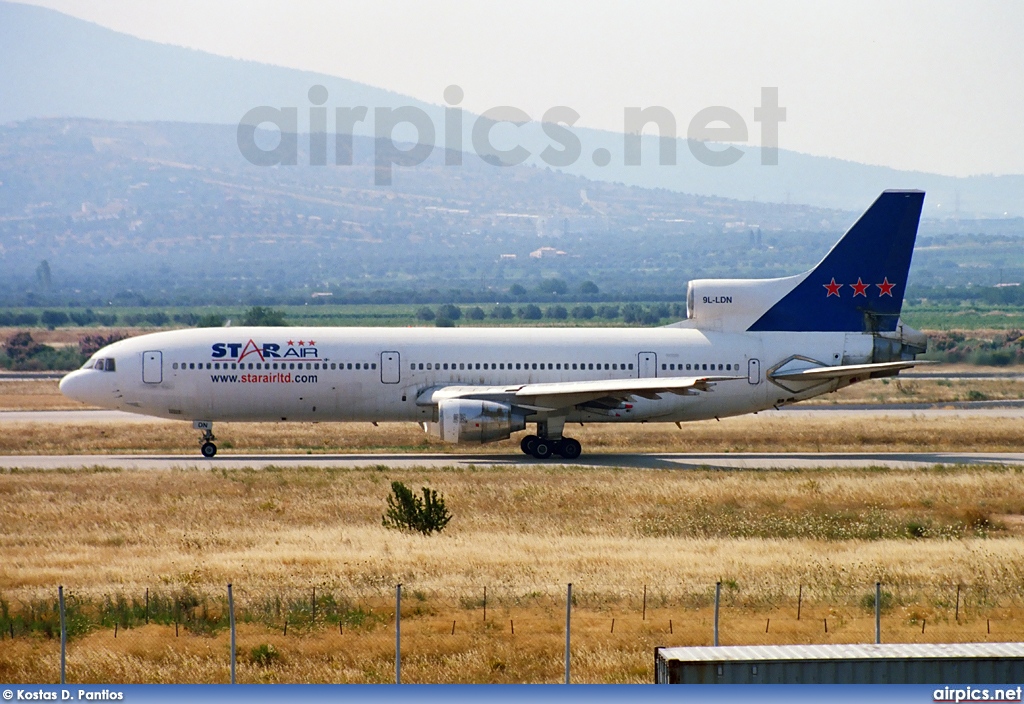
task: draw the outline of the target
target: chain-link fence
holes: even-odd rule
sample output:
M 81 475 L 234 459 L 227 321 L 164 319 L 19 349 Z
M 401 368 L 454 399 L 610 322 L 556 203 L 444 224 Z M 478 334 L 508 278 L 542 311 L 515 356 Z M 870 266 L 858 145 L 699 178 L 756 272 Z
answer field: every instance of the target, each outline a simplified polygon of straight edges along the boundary
M 569 671 L 573 682 L 650 682 L 653 678 L 653 648 L 659 646 L 760 644 L 829 643 L 1014 641 L 1024 629 L 1024 593 L 995 592 L 980 584 L 871 584 L 813 588 L 800 585 L 769 595 L 728 581 L 714 585 L 622 585 L 573 584 L 567 611 L 568 585 L 547 585 L 528 590 L 490 586 L 466 589 L 426 589 L 415 584 L 340 589 L 313 585 L 309 589 L 250 592 L 241 583 L 219 589 L 150 589 L 136 594 L 82 595 L 71 589 L 49 590 L 31 598 L 0 598 L 0 680 L 11 682 L 135 683 L 294 682 L 394 682 L 399 672 L 403 682 L 561 682 Z

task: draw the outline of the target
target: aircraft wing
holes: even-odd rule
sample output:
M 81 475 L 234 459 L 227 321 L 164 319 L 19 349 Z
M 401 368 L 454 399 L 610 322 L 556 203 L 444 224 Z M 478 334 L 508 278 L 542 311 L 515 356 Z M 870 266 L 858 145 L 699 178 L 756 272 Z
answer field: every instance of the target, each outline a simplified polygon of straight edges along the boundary
M 924 364 L 931 364 L 936 362 L 921 360 L 906 360 L 893 362 L 830 366 L 818 366 L 798 370 L 774 372 L 770 374 L 771 378 L 779 380 L 798 381 L 818 381 L 862 376 L 866 379 L 878 376 L 890 376 L 901 370 Z
M 606 401 L 618 402 L 636 396 L 654 400 L 664 393 L 683 395 L 709 390 L 715 382 L 747 377 L 719 376 L 704 376 L 700 377 L 634 378 L 569 382 L 538 383 L 521 385 L 497 386 L 444 386 L 426 390 L 416 401 L 421 405 L 435 405 L 444 400 L 459 398 L 488 400 L 512 404 L 539 410 L 550 411 L 585 404 Z

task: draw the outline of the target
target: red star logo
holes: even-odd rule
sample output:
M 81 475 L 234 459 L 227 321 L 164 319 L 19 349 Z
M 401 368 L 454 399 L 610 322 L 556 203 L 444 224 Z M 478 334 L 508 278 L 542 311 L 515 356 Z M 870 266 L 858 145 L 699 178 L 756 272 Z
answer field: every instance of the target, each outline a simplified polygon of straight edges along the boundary
M 854 297 L 858 296 L 858 295 L 866 297 L 866 291 L 869 287 L 869 285 L 862 282 L 861 277 L 858 277 L 858 280 L 856 284 L 851 284 L 851 286 L 854 290 Z
M 300 345 L 298 346 L 304 346 L 304 343 L 301 339 L 298 344 Z
M 308 345 L 311 346 L 315 346 L 315 341 L 311 340 L 309 342 L 308 340 Z
M 839 297 L 839 289 L 844 285 L 836 283 L 834 276 L 829 284 L 822 285 L 828 290 L 827 297 L 835 295 L 837 297 Z
M 880 296 L 892 296 L 891 291 L 895 284 L 888 282 L 887 277 L 885 277 L 882 284 L 875 284 L 880 290 Z
M 295 343 L 291 340 L 290 340 L 286 343 L 290 346 L 293 346 L 294 344 Z

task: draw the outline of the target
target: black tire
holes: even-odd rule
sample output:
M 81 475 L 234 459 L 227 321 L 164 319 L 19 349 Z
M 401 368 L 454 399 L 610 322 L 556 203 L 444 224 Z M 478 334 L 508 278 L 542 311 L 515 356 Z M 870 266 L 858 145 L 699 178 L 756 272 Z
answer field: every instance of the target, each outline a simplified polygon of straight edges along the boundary
M 558 452 L 564 459 L 571 460 L 577 459 L 581 455 L 582 449 L 581 445 L 577 440 L 570 438 L 563 438 L 558 449 Z
M 553 452 L 554 447 L 554 443 L 550 440 L 538 438 L 533 447 L 532 454 L 535 459 L 541 460 L 545 460 L 550 458 Z
M 216 454 L 217 450 L 216 445 L 211 442 L 205 442 L 201 447 L 201 451 L 202 455 L 206 458 L 213 458 Z
M 521 439 L 521 449 L 524 454 L 531 455 L 533 454 L 533 447 L 539 438 L 535 435 L 527 435 Z

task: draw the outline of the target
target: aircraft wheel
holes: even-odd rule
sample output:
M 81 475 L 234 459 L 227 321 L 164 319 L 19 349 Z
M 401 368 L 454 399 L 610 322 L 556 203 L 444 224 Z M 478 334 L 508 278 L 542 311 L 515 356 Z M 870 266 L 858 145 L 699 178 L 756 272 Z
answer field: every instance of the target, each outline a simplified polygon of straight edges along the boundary
M 544 460 L 550 458 L 553 452 L 554 444 L 552 441 L 542 438 L 538 438 L 534 444 L 532 452 L 533 457 L 539 460 Z
M 521 439 L 521 449 L 524 454 L 532 455 L 534 446 L 539 438 L 535 435 L 527 435 Z
M 211 442 L 204 442 L 201 447 L 201 451 L 202 455 L 206 458 L 212 458 L 216 455 L 217 449 L 215 444 Z
M 563 438 L 558 449 L 558 452 L 564 459 L 571 460 L 577 459 L 580 455 L 582 451 L 581 445 L 577 440 L 570 438 Z

